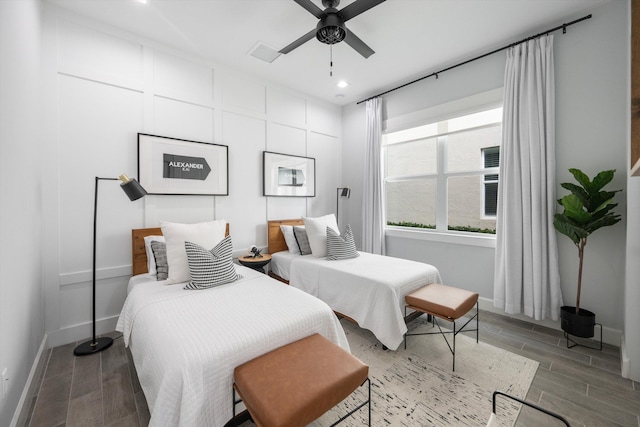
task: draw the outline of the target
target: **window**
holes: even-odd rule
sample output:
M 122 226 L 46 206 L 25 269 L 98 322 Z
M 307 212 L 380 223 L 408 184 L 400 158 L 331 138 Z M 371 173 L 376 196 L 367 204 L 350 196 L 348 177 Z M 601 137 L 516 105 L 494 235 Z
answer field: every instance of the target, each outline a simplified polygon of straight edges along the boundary
M 421 126 L 388 133 L 383 136 L 383 150 L 387 225 L 393 227 L 408 227 L 441 231 L 495 233 L 499 171 L 502 107 L 489 109 L 478 113 L 459 116 Z
M 498 174 L 484 174 L 484 197 L 483 201 L 484 207 L 484 215 L 487 217 L 495 217 L 497 210 L 498 177 Z M 500 154 L 499 147 L 482 148 L 483 161 L 485 169 L 495 168 L 499 167 L 499 158 Z

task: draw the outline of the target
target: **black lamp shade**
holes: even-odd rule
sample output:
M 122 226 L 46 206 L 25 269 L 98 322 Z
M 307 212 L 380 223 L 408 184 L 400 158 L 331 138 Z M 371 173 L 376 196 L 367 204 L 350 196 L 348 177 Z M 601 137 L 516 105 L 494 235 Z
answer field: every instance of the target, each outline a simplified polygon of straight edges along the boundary
M 341 197 L 349 198 L 350 196 L 350 188 L 348 187 L 344 187 L 346 188 L 342 188 L 340 194 Z
M 130 179 L 128 182 L 120 184 L 123 191 L 124 191 L 131 201 L 137 200 L 146 195 L 147 193 L 145 189 L 139 184 L 139 182 L 134 179 Z

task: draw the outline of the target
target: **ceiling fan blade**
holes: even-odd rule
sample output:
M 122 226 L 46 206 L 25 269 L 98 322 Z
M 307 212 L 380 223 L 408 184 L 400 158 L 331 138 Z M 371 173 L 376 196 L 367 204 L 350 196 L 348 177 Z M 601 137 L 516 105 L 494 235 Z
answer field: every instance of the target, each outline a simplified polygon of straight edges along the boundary
M 345 22 L 372 8 L 385 1 L 386 0 L 357 0 L 339 11 L 338 14 L 342 17 Z
M 346 29 L 347 34 L 343 42 L 345 42 L 364 57 L 367 58 L 375 53 L 375 52 L 350 30 Z
M 279 53 L 286 54 L 310 40 L 316 37 L 316 30 L 314 27 L 314 29 L 310 31 L 290 44 L 280 50 L 279 49 Z
M 323 10 L 319 8 L 316 4 L 312 3 L 311 0 L 293 0 L 317 18 L 320 19 L 325 16 L 325 14 Z

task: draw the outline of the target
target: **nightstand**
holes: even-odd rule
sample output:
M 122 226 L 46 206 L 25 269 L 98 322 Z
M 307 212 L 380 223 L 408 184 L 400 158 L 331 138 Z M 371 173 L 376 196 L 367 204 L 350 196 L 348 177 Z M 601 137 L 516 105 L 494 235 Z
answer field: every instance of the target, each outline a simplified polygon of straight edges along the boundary
M 246 256 L 238 257 L 239 263 L 245 266 L 261 272 L 266 274 L 264 267 L 270 263 L 271 259 L 271 254 L 262 254 L 262 257 L 254 257 L 250 255 Z

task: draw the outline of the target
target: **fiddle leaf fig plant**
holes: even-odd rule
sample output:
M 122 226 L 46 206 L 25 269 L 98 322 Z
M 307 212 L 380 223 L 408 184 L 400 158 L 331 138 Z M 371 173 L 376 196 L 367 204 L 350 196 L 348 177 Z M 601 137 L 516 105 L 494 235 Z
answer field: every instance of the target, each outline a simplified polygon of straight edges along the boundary
M 572 183 L 561 183 L 562 187 L 571 192 L 557 201 L 564 208 L 562 213 L 554 214 L 554 227 L 561 233 L 569 237 L 578 248 L 579 264 L 576 305 L 576 314 L 579 314 L 582 280 L 584 250 L 588 237 L 595 231 L 600 228 L 613 225 L 621 220 L 621 216 L 612 211 L 618 204 L 613 202 L 615 194 L 623 190 L 606 191 L 602 189 L 613 180 L 615 170 L 606 170 L 599 173 L 592 180 L 579 169 L 571 168 L 570 172 L 574 177 L 578 184 Z

